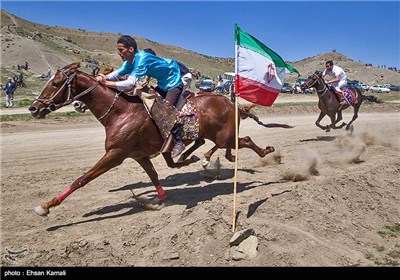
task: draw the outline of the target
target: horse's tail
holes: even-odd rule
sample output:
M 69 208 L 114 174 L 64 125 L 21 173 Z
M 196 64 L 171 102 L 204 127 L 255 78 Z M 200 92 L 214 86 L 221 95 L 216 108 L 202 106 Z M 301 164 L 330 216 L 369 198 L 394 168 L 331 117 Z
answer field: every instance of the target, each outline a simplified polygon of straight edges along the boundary
M 383 103 L 384 103 L 384 101 L 380 99 L 377 98 L 377 97 L 370 95 L 362 95 L 363 100 L 366 100 L 370 102 Z
M 285 128 L 292 128 L 294 127 L 286 124 L 279 124 L 275 123 L 265 124 L 261 122 L 257 116 L 251 113 L 250 114 L 250 110 L 256 106 L 258 106 L 255 104 L 253 104 L 249 106 L 245 106 L 241 108 L 239 108 L 240 117 L 241 119 L 245 119 L 248 117 L 249 117 L 256 121 L 258 124 L 268 128 L 278 127 Z

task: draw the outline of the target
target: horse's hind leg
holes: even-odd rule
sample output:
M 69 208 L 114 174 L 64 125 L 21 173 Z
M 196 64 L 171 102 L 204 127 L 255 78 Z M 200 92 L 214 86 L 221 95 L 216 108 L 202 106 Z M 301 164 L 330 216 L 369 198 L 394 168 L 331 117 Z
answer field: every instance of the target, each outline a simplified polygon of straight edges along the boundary
M 49 209 L 58 205 L 72 193 L 78 189 L 83 187 L 91 181 L 111 169 L 121 164 L 125 158 L 119 149 L 115 149 L 106 152 L 106 153 L 90 170 L 73 182 L 71 186 L 62 193 L 56 197 L 45 203 L 35 208 L 36 213 L 41 216 L 46 216 L 50 212 Z
M 354 113 L 352 119 L 347 125 L 345 129 L 348 130 L 349 130 L 351 125 L 358 117 L 358 113 L 360 105 L 361 104 L 356 104 L 359 106 L 355 107 L 354 108 Z
M 253 142 L 249 136 L 245 136 L 247 137 L 239 138 L 239 149 L 243 148 L 247 148 L 251 149 L 255 152 L 261 157 L 265 157 L 268 153 L 274 152 L 275 150 L 272 146 L 268 146 L 264 149 L 263 149 L 259 147 Z

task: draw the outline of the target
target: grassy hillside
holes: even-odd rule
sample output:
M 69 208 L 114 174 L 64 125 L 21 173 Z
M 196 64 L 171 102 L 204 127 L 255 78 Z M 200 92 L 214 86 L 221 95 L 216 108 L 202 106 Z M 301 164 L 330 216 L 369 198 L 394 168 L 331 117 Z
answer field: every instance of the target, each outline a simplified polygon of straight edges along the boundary
M 28 38 L 32 41 L 45 45 L 47 49 L 55 54 L 66 56 L 72 61 L 80 61 L 87 57 L 93 58 L 105 65 L 116 67 L 120 65 L 121 61 L 116 52 L 116 42 L 120 34 L 101 32 L 90 32 L 86 30 L 69 28 L 56 26 L 48 26 L 27 21 L 1 10 L 1 26 L 2 34 L 8 36 L 11 41 L 20 39 L 17 37 Z M 147 39 L 130 34 L 137 41 L 139 49 L 152 48 L 160 56 L 166 57 L 182 61 L 189 67 L 194 68 L 207 75 L 215 77 L 220 74 L 234 69 L 234 60 L 233 59 L 211 57 L 175 46 L 161 44 Z M 7 49 L 2 48 L 2 54 L 6 56 L 8 55 Z M 74 53 L 66 48 L 75 50 L 80 53 Z M 29 56 L 24 59 L 29 60 Z
M 91 32 L 86 30 L 69 28 L 57 26 L 48 26 L 24 20 L 1 10 L 1 55 L 2 61 L 1 65 L 0 82 L 4 84 L 9 76 L 13 76 L 19 72 L 23 73 L 27 87 L 18 89 L 16 96 L 17 101 L 22 105 L 35 97 L 46 82 L 37 78 L 41 74 L 46 73 L 49 66 L 53 71 L 70 63 L 81 61 L 81 70 L 90 73 L 92 64 L 82 61 L 87 58 L 94 59 L 100 63 L 100 68 L 107 66 L 117 67 L 121 64 L 121 60 L 116 51 L 116 41 L 121 34 L 101 32 Z M 370 85 L 377 84 L 400 84 L 400 74 L 391 70 L 367 66 L 365 62 L 355 61 L 345 55 L 335 52 L 325 53 L 290 63 L 301 73 L 301 77 L 307 77 L 316 70 L 323 70 L 325 61 L 332 60 L 346 71 L 350 80 L 357 80 Z M 140 49 L 151 48 L 160 56 L 180 60 L 189 67 L 197 69 L 203 74 L 215 78 L 225 72 L 234 72 L 234 59 L 212 57 L 174 46 L 162 44 L 131 34 L 136 39 Z M 17 71 L 17 65 L 24 64 L 29 61 L 29 71 Z M 288 82 L 293 83 L 298 78 L 297 74 L 292 74 L 287 77 Z

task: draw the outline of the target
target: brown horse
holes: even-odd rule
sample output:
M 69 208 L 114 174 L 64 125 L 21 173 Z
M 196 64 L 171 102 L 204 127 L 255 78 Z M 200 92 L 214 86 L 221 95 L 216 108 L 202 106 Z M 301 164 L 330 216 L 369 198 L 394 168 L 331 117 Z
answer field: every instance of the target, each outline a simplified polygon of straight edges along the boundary
M 322 72 L 317 71 L 307 78 L 309 79 L 300 86 L 303 88 L 308 88 L 313 87 L 316 89 L 317 93 L 319 99 L 318 106 L 321 111 L 319 116 L 315 124 L 320 128 L 328 132 L 332 129 L 339 129 L 346 125 L 346 130 L 349 130 L 351 128 L 351 124 L 356 120 L 358 116 L 358 112 L 363 100 L 363 97 L 359 89 L 351 87 L 350 89 L 355 97 L 355 102 L 350 105 L 354 108 L 354 113 L 351 121 L 347 125 L 344 121 L 340 126 L 336 126 L 337 123 L 342 120 L 342 111 L 349 107 L 349 104 L 341 105 L 337 95 L 334 91 L 327 86 L 322 76 Z M 325 115 L 329 116 L 331 120 L 331 124 L 326 126 L 320 125 L 320 121 L 323 119 Z
M 166 200 L 167 196 L 161 185 L 157 174 L 150 159 L 152 155 L 158 154 L 164 142 L 160 132 L 146 110 L 141 100 L 136 96 L 129 96 L 99 84 L 92 76 L 78 70 L 79 63 L 73 63 L 57 71 L 54 76 L 50 79 L 42 90 L 38 98 L 34 100 L 29 108 L 32 115 L 37 118 L 44 118 L 47 114 L 71 103 L 76 100 L 82 101 L 92 113 L 103 125 L 106 131 L 105 148 L 105 154 L 90 170 L 73 182 L 71 186 L 58 196 L 34 209 L 38 215 L 45 216 L 49 213 L 49 209 L 58 205 L 73 192 L 82 187 L 102 174 L 119 165 L 127 158 L 132 158 L 140 164 L 150 178 L 157 191 L 157 198 L 161 201 Z M 235 114 L 234 105 L 226 97 L 213 94 L 204 94 L 192 98 L 192 103 L 197 109 L 199 120 L 199 137 L 194 146 L 201 146 L 207 138 L 216 144 L 208 153 L 209 157 L 217 148 L 226 148 L 226 158 L 231 161 L 235 160 L 231 153 L 231 149 L 235 147 Z M 250 148 L 262 158 L 274 151 L 273 147 L 268 146 L 264 149 L 258 146 L 247 136 L 239 139 L 239 148 Z M 194 156 L 176 163 L 172 160 L 170 151 L 162 154 L 169 167 L 183 167 L 200 159 Z M 244 110 L 240 110 L 240 116 L 252 116 Z M 194 140 L 184 140 L 186 146 Z M 190 147 L 191 152 L 196 148 Z M 279 127 L 277 123 L 273 127 Z M 280 127 L 288 127 L 285 124 Z M 187 151 L 184 155 L 189 156 Z

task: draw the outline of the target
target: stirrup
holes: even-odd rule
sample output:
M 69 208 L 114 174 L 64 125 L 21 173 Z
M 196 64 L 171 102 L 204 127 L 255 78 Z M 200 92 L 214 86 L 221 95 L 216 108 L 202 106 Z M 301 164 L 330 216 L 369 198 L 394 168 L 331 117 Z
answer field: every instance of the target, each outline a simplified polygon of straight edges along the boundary
M 185 145 L 182 143 L 176 143 L 171 153 L 171 157 L 174 158 L 178 157 L 183 152 L 185 148 Z
M 160 151 L 162 153 L 164 153 L 168 151 L 173 142 L 173 137 L 172 132 L 164 142 L 162 147 Z

